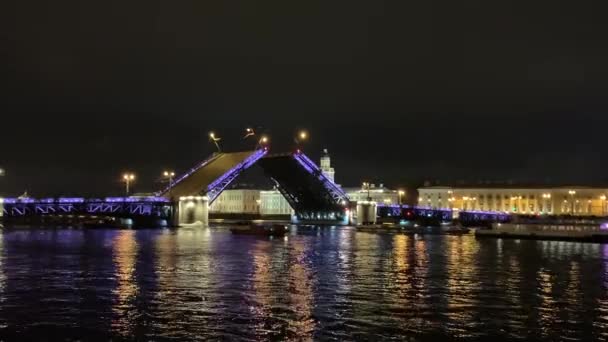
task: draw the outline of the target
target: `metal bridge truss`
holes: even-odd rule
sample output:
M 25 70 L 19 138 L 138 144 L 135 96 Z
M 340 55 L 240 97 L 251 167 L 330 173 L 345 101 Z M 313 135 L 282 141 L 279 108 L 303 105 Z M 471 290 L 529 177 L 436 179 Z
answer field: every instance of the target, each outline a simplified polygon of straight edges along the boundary
M 206 190 L 206 195 L 209 200 L 209 204 L 213 203 L 225 188 L 235 180 L 240 174 L 251 166 L 255 163 L 267 153 L 267 149 L 264 148 L 256 151 L 250 156 L 241 163 L 240 163 L 234 167 L 210 184 L 208 186 Z
M 325 175 L 315 163 L 311 160 L 304 154 L 299 152 L 293 155 L 295 159 L 301 165 L 310 173 L 319 179 L 323 185 L 325 187 L 336 203 L 343 205 L 348 205 L 349 199 L 345 192 L 329 179 Z
M 67 199 L 61 198 L 56 200 L 34 200 L 30 199 L 22 200 L 4 200 L 2 205 L 3 209 L 3 216 L 8 217 L 38 216 L 45 215 L 90 215 L 125 216 L 147 216 L 163 218 L 169 217 L 171 210 L 171 206 L 165 199 L 157 198 L 149 198 L 145 199 L 135 198 L 108 198 L 103 200 L 99 199 L 83 200 L 85 199 Z

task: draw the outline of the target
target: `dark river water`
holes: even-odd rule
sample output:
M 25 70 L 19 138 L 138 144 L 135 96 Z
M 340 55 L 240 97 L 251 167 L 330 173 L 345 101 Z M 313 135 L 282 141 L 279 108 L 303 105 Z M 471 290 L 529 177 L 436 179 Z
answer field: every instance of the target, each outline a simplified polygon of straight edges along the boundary
M 608 335 L 608 245 L 559 242 L 477 239 L 473 236 L 436 236 L 414 237 L 402 235 L 359 233 L 352 228 L 295 228 L 288 237 L 272 239 L 231 234 L 227 229 L 198 229 L 170 230 L 0 230 L 0 340 L 102 340 L 106 339 L 175 340 L 424 340 L 437 337 L 568 340 L 604 340 Z

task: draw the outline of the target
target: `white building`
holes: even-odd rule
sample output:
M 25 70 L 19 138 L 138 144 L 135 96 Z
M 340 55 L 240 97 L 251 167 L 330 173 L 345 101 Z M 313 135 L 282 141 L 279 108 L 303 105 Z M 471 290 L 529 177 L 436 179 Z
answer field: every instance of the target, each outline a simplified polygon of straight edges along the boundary
M 244 189 L 231 189 L 227 190 L 224 190 L 210 206 L 209 209 L 210 213 L 224 213 L 257 214 L 260 212 L 260 190 Z
M 262 216 L 269 215 L 293 215 L 294 212 L 290 205 L 281 193 L 277 190 L 270 190 L 266 191 L 260 191 L 260 213 Z
M 367 184 L 359 188 L 344 188 L 344 190 L 351 201 L 355 201 L 359 202 L 366 201 L 371 201 L 379 203 L 390 204 L 399 204 L 399 195 L 398 191 L 389 189 L 382 184 L 378 186 L 374 184 Z
M 418 189 L 419 195 L 418 204 L 422 206 L 441 209 L 493 211 L 526 214 L 566 214 L 603 216 L 608 214 L 607 197 L 608 189 L 575 186 L 571 187 L 549 187 L 545 188 L 511 187 L 494 188 L 452 187 L 431 186 Z
M 335 171 L 333 167 L 331 165 L 331 159 L 326 148 L 323 151 L 323 155 L 320 159 L 320 168 L 323 174 L 329 179 L 333 182 L 335 183 Z

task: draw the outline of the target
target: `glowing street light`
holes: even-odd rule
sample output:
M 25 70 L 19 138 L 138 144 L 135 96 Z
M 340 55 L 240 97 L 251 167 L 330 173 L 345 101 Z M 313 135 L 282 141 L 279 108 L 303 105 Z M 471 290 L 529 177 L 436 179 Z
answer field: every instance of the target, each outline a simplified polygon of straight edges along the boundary
M 370 190 L 371 185 L 370 184 L 369 182 L 363 182 L 362 184 L 362 188 L 363 190 L 367 190 L 367 201 L 371 201 Z
M 175 172 L 171 171 L 164 171 L 163 173 L 163 177 L 168 180 L 169 184 L 169 186 L 171 186 L 173 182 L 173 178 L 175 177 Z
M 244 137 L 242 138 L 245 139 L 246 139 L 251 136 L 255 136 L 255 132 L 253 128 L 246 128 L 246 133 Z
M 132 173 L 125 173 L 123 176 L 123 180 L 125 183 L 125 190 L 126 196 L 129 196 L 130 185 L 135 179 L 135 175 Z
M 403 190 L 399 190 L 398 192 L 399 202 L 400 207 L 402 204 L 402 197 L 405 195 L 405 191 Z
M 218 137 L 217 137 L 214 132 L 210 132 L 209 135 L 210 140 L 214 143 L 219 153 L 220 151 L 221 153 L 221 149 L 219 144 L 218 142 L 222 139 Z
M 0 176 L 5 176 L 5 170 L 2 168 L 0 168 Z
M 309 137 L 309 135 L 307 131 L 303 130 L 299 132 L 298 132 L 295 137 L 294 139 L 296 144 L 298 144 L 302 143 L 308 139 Z
M 270 140 L 269 137 L 264 135 L 264 136 L 261 137 L 258 142 L 258 146 L 261 147 L 268 144 Z

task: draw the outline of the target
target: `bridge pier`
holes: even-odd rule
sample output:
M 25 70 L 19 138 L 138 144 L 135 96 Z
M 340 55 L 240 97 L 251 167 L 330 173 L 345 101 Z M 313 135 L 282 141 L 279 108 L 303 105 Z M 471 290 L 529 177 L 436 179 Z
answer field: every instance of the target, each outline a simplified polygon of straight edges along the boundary
M 355 225 L 360 225 L 377 224 L 377 203 L 372 201 L 359 201 L 356 206 Z
M 203 226 L 208 226 L 209 220 L 209 199 L 205 196 L 188 196 L 186 197 L 181 197 L 175 206 L 173 221 L 173 226 L 180 226 L 186 224 L 199 224 Z

